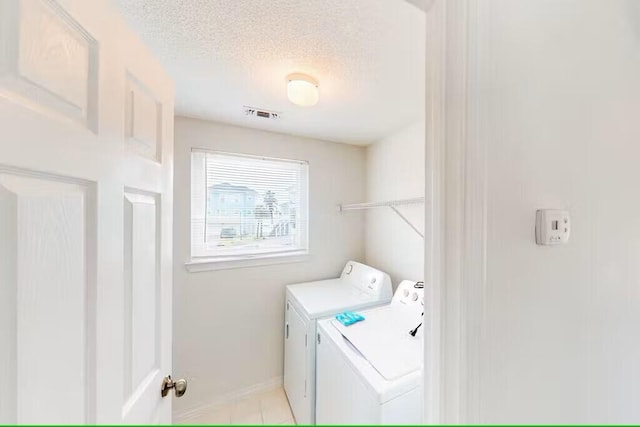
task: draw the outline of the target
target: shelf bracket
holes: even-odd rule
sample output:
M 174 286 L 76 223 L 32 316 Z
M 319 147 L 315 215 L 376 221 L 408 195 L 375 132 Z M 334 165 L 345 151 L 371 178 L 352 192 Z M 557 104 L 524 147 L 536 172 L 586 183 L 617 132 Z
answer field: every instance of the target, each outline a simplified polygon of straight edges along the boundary
M 395 206 L 390 206 L 391 209 L 408 225 L 422 238 L 424 239 L 424 235 L 417 229 L 417 227 L 412 224 Z
M 339 205 L 338 208 L 340 212 L 351 210 L 362 210 L 383 207 L 389 207 L 408 225 L 422 238 L 424 239 L 424 235 L 419 231 L 417 227 L 410 222 L 395 206 L 421 204 L 425 201 L 424 197 L 420 197 L 418 198 L 397 200 L 382 202 L 365 203 L 344 205 Z

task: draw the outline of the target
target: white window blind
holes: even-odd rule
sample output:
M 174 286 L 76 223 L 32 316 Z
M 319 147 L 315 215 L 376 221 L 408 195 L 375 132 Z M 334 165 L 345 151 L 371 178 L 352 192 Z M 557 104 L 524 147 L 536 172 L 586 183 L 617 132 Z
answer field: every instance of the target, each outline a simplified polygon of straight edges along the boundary
M 307 236 L 308 201 L 307 184 L 308 167 L 307 162 L 257 157 L 193 149 L 192 154 L 191 197 L 191 253 L 193 259 L 206 258 L 226 260 L 294 253 L 306 253 L 308 249 Z

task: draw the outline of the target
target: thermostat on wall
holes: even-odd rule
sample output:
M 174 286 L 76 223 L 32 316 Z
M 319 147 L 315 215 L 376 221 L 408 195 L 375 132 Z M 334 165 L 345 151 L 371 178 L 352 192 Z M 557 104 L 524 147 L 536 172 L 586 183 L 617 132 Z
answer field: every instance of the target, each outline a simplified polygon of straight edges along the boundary
M 568 243 L 570 232 L 570 217 L 567 211 L 552 209 L 544 209 L 536 211 L 536 243 L 539 245 L 556 245 Z

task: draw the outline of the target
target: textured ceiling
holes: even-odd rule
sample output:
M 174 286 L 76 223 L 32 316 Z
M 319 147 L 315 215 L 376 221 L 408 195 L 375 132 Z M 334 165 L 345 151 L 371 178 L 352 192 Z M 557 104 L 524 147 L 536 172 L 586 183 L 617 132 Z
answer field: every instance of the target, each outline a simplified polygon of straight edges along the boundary
M 366 144 L 382 138 L 402 127 L 424 117 L 425 13 L 403 0 L 114 0 L 132 27 L 166 66 L 176 83 L 176 114 L 347 143 Z M 316 106 L 308 108 L 294 106 L 286 98 L 286 76 L 293 72 L 305 72 L 319 81 L 320 101 Z M 243 104 L 283 113 L 280 121 L 244 116 Z

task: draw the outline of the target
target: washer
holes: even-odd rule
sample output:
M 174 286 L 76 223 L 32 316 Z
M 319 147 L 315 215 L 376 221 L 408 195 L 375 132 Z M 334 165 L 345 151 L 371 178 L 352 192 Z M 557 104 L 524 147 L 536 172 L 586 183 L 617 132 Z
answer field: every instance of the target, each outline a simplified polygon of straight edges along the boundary
M 318 319 L 346 311 L 358 310 L 384 304 L 388 304 L 392 296 L 392 286 L 388 274 L 358 262 L 348 261 L 339 278 L 291 285 L 286 287 L 284 358 L 284 387 L 297 424 L 313 424 L 315 420 L 316 340 L 316 324 Z
M 316 419 L 318 424 L 422 424 L 422 403 L 423 327 L 418 328 L 414 337 L 409 333 L 422 322 L 424 309 L 424 293 L 421 282 L 403 281 L 399 286 L 390 305 L 383 307 L 360 311 L 365 320 L 346 327 L 334 319 L 328 319 L 318 322 Z

